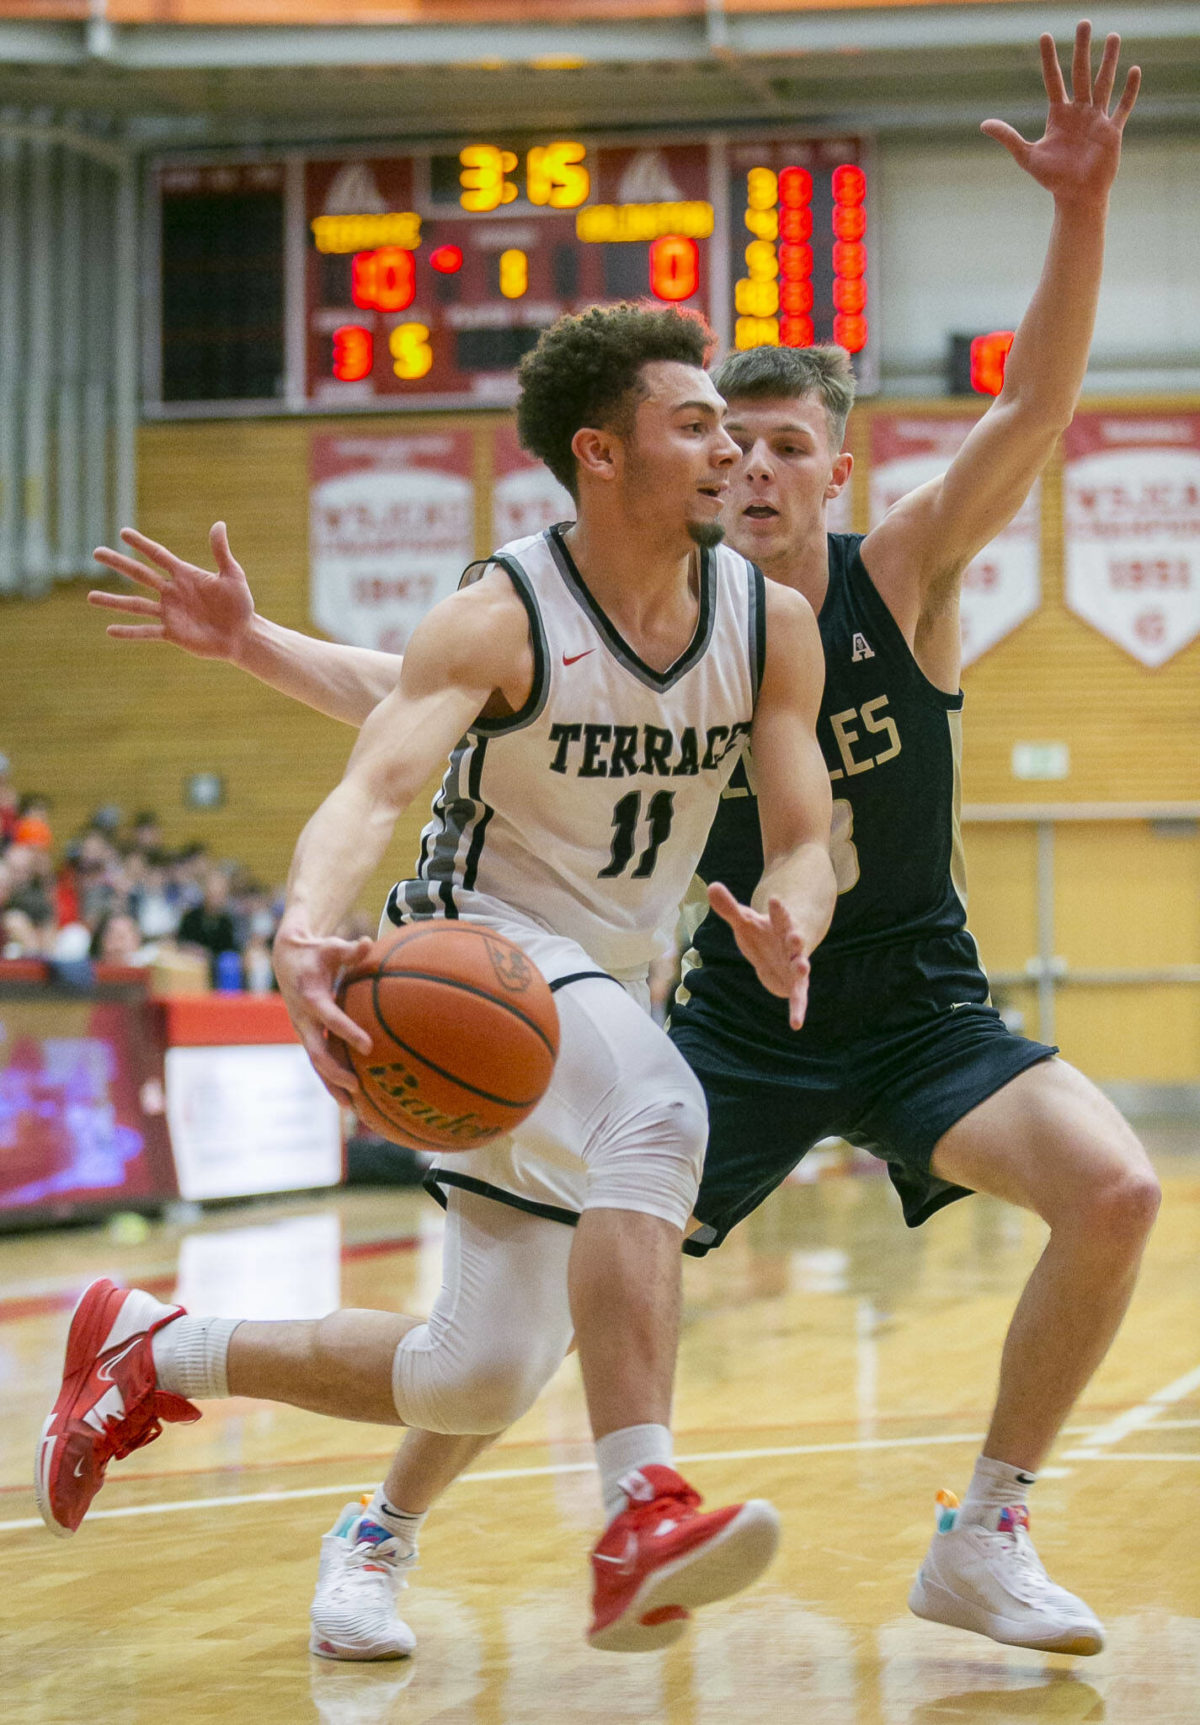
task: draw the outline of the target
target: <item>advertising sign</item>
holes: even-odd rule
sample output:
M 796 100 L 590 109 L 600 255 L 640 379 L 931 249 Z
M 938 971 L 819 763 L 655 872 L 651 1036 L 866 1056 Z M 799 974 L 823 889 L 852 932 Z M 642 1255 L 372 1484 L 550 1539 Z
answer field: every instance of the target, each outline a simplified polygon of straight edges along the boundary
M 336 1186 L 343 1176 L 339 1108 L 316 1075 L 303 1048 L 296 1044 L 275 1045 L 171 1047 L 166 1052 L 166 1108 L 181 1197 L 197 1201 Z

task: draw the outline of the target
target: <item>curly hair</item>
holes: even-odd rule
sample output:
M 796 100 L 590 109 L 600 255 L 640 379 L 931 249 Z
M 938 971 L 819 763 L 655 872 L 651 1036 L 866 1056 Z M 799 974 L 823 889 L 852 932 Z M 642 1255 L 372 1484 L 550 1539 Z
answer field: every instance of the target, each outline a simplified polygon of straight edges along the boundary
M 726 400 L 779 400 L 816 394 L 825 409 L 831 449 L 841 451 L 847 420 L 855 398 L 856 382 L 848 353 L 838 346 L 815 346 L 797 349 L 765 347 L 734 353 L 727 357 L 714 378 L 717 389 Z
M 558 318 L 521 362 L 518 371 L 521 393 L 517 409 L 517 428 L 522 447 L 543 462 L 572 495 L 577 499 L 576 462 L 570 445 L 576 432 L 584 427 L 607 428 L 627 437 L 642 394 L 641 368 L 652 361 L 670 361 L 703 368 L 715 347 L 715 335 L 700 314 L 683 308 L 624 302 Z

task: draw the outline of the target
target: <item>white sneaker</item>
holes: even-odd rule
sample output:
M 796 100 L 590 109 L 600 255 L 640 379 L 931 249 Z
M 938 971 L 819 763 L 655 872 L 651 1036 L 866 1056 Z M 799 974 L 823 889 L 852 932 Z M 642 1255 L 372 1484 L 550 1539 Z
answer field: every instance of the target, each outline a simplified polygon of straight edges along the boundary
M 398 1539 L 368 1517 L 360 1504 L 347 1505 L 332 1531 L 322 1538 L 318 1580 L 310 1612 L 310 1652 L 332 1660 L 364 1661 L 403 1658 L 413 1653 L 417 1641 L 411 1629 L 396 1614 L 396 1593 L 406 1584 L 403 1573 L 416 1564 L 416 1551 L 405 1551 Z
M 1104 1646 L 1103 1626 L 1085 1603 L 1049 1579 L 1028 1534 L 1029 1516 L 1023 1505 L 988 1512 L 982 1521 L 963 1522 L 953 1494 L 938 1493 L 937 1531 L 909 1594 L 908 1607 L 919 1617 L 983 1634 L 1001 1643 L 1075 1655 L 1094 1655 Z

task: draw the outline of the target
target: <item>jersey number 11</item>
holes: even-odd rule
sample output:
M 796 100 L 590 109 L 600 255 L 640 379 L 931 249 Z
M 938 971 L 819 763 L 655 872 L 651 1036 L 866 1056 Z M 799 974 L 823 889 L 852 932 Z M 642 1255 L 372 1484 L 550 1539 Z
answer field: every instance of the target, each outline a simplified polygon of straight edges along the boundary
M 642 794 L 635 791 L 624 795 L 615 805 L 612 818 L 613 838 L 609 862 L 599 873 L 598 878 L 615 878 L 625 872 L 634 854 L 636 846 L 635 834 L 641 813 Z M 632 879 L 645 879 L 653 873 L 661 846 L 669 836 L 672 824 L 674 795 L 673 791 L 658 791 L 650 798 L 647 809 L 648 842 L 632 872 Z

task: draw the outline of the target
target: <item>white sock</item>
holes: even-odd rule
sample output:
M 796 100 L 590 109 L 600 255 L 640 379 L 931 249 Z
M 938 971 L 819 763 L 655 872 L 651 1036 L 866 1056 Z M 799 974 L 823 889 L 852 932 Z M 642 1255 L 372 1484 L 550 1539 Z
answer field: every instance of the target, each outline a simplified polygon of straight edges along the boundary
M 228 1397 L 227 1358 L 230 1338 L 242 1320 L 190 1316 L 185 1314 L 157 1331 L 151 1339 L 153 1359 L 159 1388 L 190 1400 Z
M 400 1543 L 406 1554 L 416 1552 L 420 1528 L 428 1512 L 411 1514 L 395 1507 L 387 1500 L 382 1484 L 376 1491 L 365 1513 L 369 1519 L 388 1530 Z
M 669 1428 L 655 1424 L 643 1424 L 620 1429 L 597 1440 L 595 1448 L 602 1489 L 606 1525 L 627 1508 L 628 1499 L 619 1482 L 634 1470 L 648 1465 L 673 1466 L 673 1441 Z
M 1036 1480 L 1037 1475 L 1009 1464 L 979 1455 L 962 1505 L 960 1520 L 968 1522 L 981 1520 L 986 1512 L 1016 1506 L 1026 1506 L 1028 1493 Z

